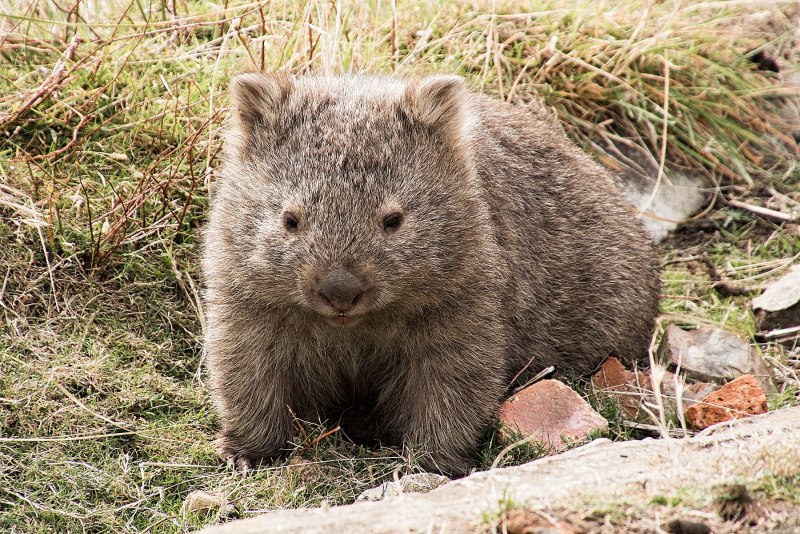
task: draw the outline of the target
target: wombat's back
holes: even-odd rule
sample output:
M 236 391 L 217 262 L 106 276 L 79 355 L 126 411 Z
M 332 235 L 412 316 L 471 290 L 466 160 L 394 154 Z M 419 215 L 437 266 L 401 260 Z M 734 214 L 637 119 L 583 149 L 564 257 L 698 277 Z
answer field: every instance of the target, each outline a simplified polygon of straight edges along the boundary
M 471 140 L 478 172 L 484 185 L 509 273 L 506 311 L 512 334 L 508 350 L 512 376 L 534 358 L 523 377 L 553 364 L 558 372 L 583 373 L 590 371 L 611 353 L 628 361 L 645 357 L 658 309 L 660 280 L 657 255 L 630 205 L 623 198 L 610 175 L 562 134 L 562 130 L 547 119 L 480 95 L 472 95 L 472 105 L 478 110 L 476 126 L 472 128 Z

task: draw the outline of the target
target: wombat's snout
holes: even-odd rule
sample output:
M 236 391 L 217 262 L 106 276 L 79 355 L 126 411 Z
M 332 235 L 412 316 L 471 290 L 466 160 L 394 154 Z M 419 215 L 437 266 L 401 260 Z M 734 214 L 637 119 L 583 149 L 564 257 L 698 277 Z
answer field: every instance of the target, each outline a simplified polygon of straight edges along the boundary
M 356 306 L 364 293 L 361 282 L 352 273 L 340 268 L 331 271 L 322 279 L 318 290 L 318 294 L 324 302 L 339 312 L 345 312 Z

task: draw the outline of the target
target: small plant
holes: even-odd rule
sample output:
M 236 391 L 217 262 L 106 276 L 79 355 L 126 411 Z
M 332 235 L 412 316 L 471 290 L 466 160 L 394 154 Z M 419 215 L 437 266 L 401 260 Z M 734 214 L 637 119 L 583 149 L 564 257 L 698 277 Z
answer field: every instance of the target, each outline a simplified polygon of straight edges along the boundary
M 662 506 L 667 506 L 674 507 L 678 506 L 682 503 L 682 499 L 675 496 L 656 495 L 651 498 L 650 502 Z
M 514 511 L 523 509 L 523 505 L 515 501 L 508 493 L 504 493 L 502 497 L 498 501 L 496 509 L 485 511 L 481 517 L 481 524 L 487 527 L 490 532 L 500 532 L 510 513 Z
M 764 514 L 764 510 L 758 499 L 746 485 L 742 484 L 729 484 L 720 486 L 715 489 L 715 496 L 714 503 L 718 513 L 725 521 L 739 522 L 753 524 Z

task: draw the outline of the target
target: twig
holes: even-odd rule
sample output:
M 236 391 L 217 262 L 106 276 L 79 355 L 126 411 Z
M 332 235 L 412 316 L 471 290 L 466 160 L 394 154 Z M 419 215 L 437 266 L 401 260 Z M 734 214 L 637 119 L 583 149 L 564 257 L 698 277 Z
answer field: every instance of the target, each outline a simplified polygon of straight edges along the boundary
M 516 393 L 537 382 L 546 376 L 554 371 L 555 367 L 553 366 L 549 366 L 538 373 L 532 378 L 523 384 L 519 386 L 512 391 L 512 394 L 516 394 Z
M 731 206 L 746 210 L 761 216 L 776 220 L 782 222 L 793 222 L 798 220 L 798 217 L 779 211 L 763 207 L 753 205 L 733 199 L 727 199 L 726 202 Z
M 36 437 L 26 438 L 4 437 L 0 437 L 0 443 L 28 443 L 51 442 L 66 442 L 109 438 L 125 436 L 139 435 L 141 433 L 137 431 L 126 431 L 128 432 L 105 433 L 69 436 L 55 437 Z
M 708 254 L 704 253 L 698 258 L 706 267 L 709 275 L 713 282 L 711 287 L 718 291 L 721 295 L 728 296 L 739 296 L 746 295 L 754 291 L 754 289 L 741 286 L 731 281 L 719 272 Z
M 669 118 L 670 65 L 669 59 L 665 56 L 664 61 L 665 76 L 664 74 L 664 96 L 662 134 L 661 152 L 657 176 L 652 192 L 647 201 L 642 207 L 639 212 L 640 216 L 646 212 L 650 207 L 656 196 L 660 187 L 664 174 L 668 142 L 667 141 Z
M 307 433 L 304 428 L 300 420 L 297 416 L 293 410 L 290 405 L 287 404 L 286 406 L 288 410 L 292 417 L 294 425 L 299 429 L 297 430 L 301 433 L 301 437 L 303 440 L 307 439 Z
M 64 153 L 71 150 L 74 145 L 78 142 L 80 131 L 94 116 L 88 114 L 81 117 L 81 119 L 74 129 L 70 141 L 63 147 L 52 152 L 31 157 L 30 159 L 34 161 L 48 159 L 52 160 Z
M 63 386 L 56 382 L 52 382 L 58 389 L 78 406 L 101 420 L 111 425 L 126 431 L 130 430 L 130 425 L 115 421 L 99 413 L 94 411 L 88 407 L 79 399 L 72 394 Z
M 324 439 L 337 432 L 342 429 L 340 426 L 336 426 L 336 427 L 322 434 L 310 442 L 305 448 L 306 449 L 313 446 L 317 444 Z
M 175 469 L 219 469 L 221 465 L 212 465 L 194 464 L 163 462 L 151 462 L 143 461 L 137 465 L 142 468 L 153 467 L 159 467 Z
M 800 379 L 798 376 L 796 371 L 790 366 L 780 361 L 775 357 L 765 353 L 764 357 L 765 361 L 770 364 L 773 370 L 772 377 L 784 383 L 788 383 L 794 385 L 800 384 Z
M 624 426 L 637 430 L 644 431 L 660 437 L 664 436 L 664 430 L 657 425 L 653 425 L 628 421 L 623 421 Z M 669 429 L 665 431 L 671 438 L 682 438 L 687 436 L 682 429 Z M 688 436 L 692 436 L 692 433 L 688 431 Z
M 800 326 L 795 326 L 779 329 L 775 329 L 770 331 L 760 332 L 756 333 L 756 335 L 766 340 L 780 338 L 784 336 L 788 336 L 794 334 L 800 334 Z
M 528 361 L 514 376 L 509 383 L 507 387 L 508 388 L 510 388 L 523 372 L 530 366 L 534 359 L 535 357 L 535 353 Z
M 799 202 L 784 194 L 779 192 L 773 187 L 769 187 L 765 190 L 769 193 L 774 197 L 777 197 L 784 202 L 797 206 L 800 206 L 800 202 Z
M 10 114 L 0 118 L 0 128 L 15 123 L 26 114 L 37 104 L 48 97 L 61 86 L 67 76 L 66 61 L 72 61 L 76 50 L 79 44 L 83 42 L 82 38 L 76 35 L 72 39 L 69 45 L 65 50 L 62 56 L 57 62 L 49 76 L 41 83 L 37 89 L 33 91 L 14 114 Z

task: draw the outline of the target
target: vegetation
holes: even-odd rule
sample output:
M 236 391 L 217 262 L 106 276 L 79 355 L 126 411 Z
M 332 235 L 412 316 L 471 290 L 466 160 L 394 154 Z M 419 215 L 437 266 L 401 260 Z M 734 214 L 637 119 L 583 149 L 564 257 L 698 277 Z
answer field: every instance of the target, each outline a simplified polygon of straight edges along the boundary
M 756 333 L 746 294 L 721 293 L 703 256 L 729 281 L 754 292 L 800 258 L 798 224 L 771 220 L 725 201 L 734 200 L 796 214 L 800 205 L 800 167 L 783 108 L 797 90 L 751 60 L 792 50 L 793 5 L 779 3 L 758 14 L 744 2 L 571 2 L 569 9 L 554 1 L 506 2 L 261 0 L 252 2 L 105 0 L 26 0 L 0 4 L 0 454 L 0 530 L 23 532 L 107 531 L 179 532 L 268 509 L 350 503 L 364 489 L 417 468 L 414 451 L 372 450 L 353 445 L 333 426 L 305 422 L 293 455 L 244 479 L 229 472 L 214 452 L 215 418 L 204 387 L 201 285 L 197 263 L 201 227 L 222 152 L 227 83 L 233 73 L 250 68 L 296 72 L 460 73 L 474 88 L 522 105 L 551 110 L 575 141 L 612 168 L 618 166 L 610 141 L 645 147 L 667 172 L 690 171 L 704 175 L 714 193 L 706 211 L 682 227 L 664 247 L 664 319 L 683 323 L 722 325 L 751 338 Z M 784 380 L 770 408 L 797 403 L 798 350 L 774 343 L 760 345 Z M 234 508 L 204 514 L 186 511 L 183 500 L 195 488 L 223 495 Z M 785 478 L 770 497 L 797 496 L 797 478 Z M 518 463 L 544 452 L 532 446 L 504 457 Z M 482 463 L 488 468 L 501 450 L 489 436 Z M 612 436 L 629 436 L 617 408 L 609 407 L 620 427 Z

